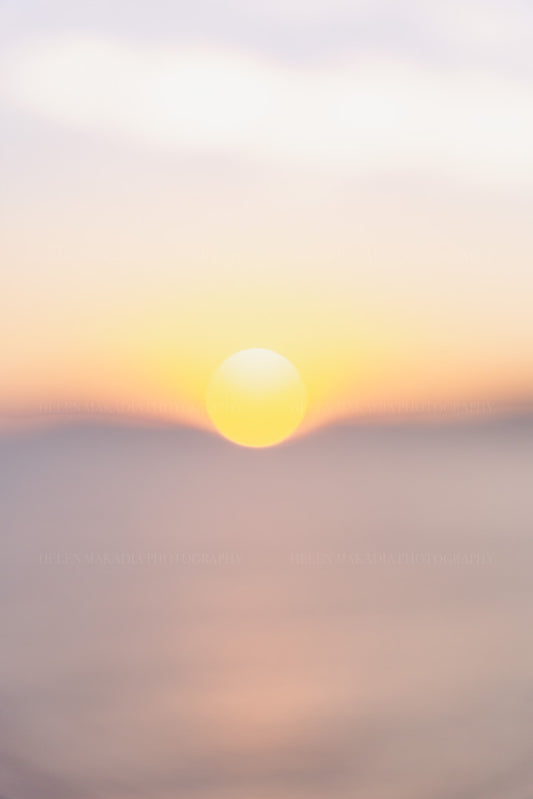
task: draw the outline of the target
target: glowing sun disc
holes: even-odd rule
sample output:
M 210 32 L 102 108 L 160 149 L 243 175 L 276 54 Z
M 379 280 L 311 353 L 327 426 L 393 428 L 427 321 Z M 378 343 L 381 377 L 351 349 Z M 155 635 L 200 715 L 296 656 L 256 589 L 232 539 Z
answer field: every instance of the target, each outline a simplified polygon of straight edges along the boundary
M 271 350 L 256 348 L 235 353 L 222 362 L 213 374 L 207 387 L 206 400 L 207 411 L 216 429 L 230 441 L 248 447 L 268 447 L 283 441 L 295 431 L 304 416 L 307 401 L 305 387 L 296 369 L 287 358 Z

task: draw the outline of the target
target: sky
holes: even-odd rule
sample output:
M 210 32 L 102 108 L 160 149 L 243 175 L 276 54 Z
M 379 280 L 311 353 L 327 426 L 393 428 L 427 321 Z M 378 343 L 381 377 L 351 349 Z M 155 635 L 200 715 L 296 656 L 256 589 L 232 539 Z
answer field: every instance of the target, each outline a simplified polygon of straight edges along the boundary
M 274 349 L 293 361 L 309 391 L 309 426 L 381 409 L 387 412 L 498 408 L 526 401 L 533 395 L 533 271 L 530 264 L 533 185 L 533 56 L 528 39 L 533 13 L 529 3 L 398 0 L 394 2 L 168 2 L 16 3 L 10 0 L 0 7 L 1 244 L 0 330 L 4 344 L 0 367 L 1 415 L 112 410 L 208 426 L 203 397 L 211 373 L 230 353 L 253 346 Z

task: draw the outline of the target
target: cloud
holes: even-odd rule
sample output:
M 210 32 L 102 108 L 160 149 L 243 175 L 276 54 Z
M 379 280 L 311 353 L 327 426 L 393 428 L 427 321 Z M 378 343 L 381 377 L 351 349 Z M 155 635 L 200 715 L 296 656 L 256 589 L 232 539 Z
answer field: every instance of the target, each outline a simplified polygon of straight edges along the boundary
M 431 70 L 405 61 L 365 57 L 319 68 L 286 66 L 233 51 L 191 48 L 181 50 L 134 46 L 89 35 L 40 40 L 9 52 L 4 60 L 3 101 L 61 124 L 93 131 L 172 152 L 211 152 L 271 163 L 355 173 L 431 172 L 460 178 L 530 184 L 533 177 L 533 117 L 532 88 L 526 83 L 484 72 Z

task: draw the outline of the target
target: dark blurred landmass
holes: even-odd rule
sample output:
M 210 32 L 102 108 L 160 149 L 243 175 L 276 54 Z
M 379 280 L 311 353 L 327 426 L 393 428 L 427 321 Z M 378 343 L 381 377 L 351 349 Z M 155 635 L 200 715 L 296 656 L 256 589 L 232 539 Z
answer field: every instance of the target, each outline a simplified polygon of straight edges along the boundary
M 390 799 L 530 799 L 533 782 L 533 583 L 533 418 L 526 417 L 454 424 L 332 428 L 272 450 L 245 450 L 201 432 L 84 425 L 6 435 L 0 440 L 1 547 L 0 796 L 4 799 Z

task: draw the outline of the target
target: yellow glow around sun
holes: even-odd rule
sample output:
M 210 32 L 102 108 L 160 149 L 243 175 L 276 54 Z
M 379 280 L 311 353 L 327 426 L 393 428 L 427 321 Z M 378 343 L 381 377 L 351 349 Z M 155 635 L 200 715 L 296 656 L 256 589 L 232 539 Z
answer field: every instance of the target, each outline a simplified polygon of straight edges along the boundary
M 305 412 L 307 400 L 305 387 L 295 367 L 284 357 L 270 350 L 257 348 L 237 352 L 225 360 L 214 373 L 207 388 L 206 405 L 209 416 L 219 432 L 234 443 L 250 447 L 269 447 L 287 438 L 299 425 Z

